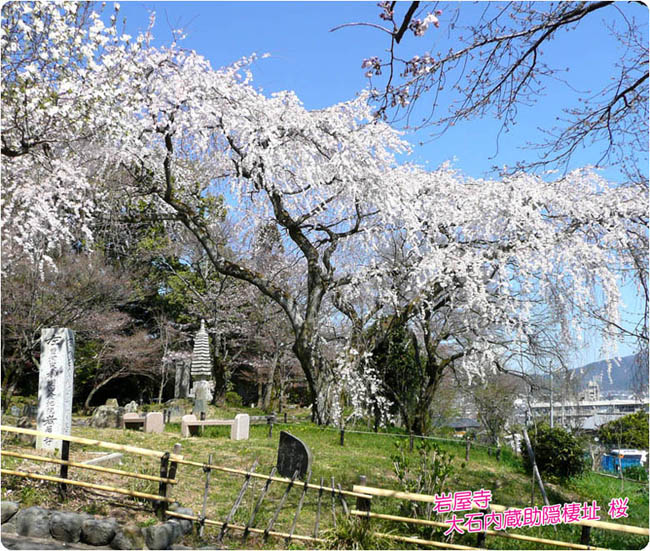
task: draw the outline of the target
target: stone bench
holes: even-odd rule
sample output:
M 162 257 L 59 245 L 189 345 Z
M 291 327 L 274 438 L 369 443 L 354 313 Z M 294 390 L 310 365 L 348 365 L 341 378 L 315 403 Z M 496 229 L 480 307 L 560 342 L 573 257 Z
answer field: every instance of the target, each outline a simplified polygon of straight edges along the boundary
M 145 433 L 162 433 L 164 428 L 163 414 L 160 412 L 151 412 L 144 415 L 140 415 L 136 413 L 125 413 L 123 417 L 125 430 L 127 428 L 133 428 L 137 429 L 142 427 Z
M 198 434 L 200 427 L 209 426 L 231 426 L 230 440 L 245 440 L 249 438 L 249 434 L 250 418 L 248 414 L 237 414 L 233 420 L 219 420 L 215 419 L 203 420 L 198 420 L 194 414 L 191 414 L 182 416 L 181 423 L 181 433 L 182 437 L 187 437 Z

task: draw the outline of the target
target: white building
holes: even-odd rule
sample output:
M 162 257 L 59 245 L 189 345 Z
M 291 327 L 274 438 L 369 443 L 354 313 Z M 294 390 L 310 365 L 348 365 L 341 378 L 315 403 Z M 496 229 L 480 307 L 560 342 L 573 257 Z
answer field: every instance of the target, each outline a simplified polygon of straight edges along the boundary
M 643 400 L 627 399 L 609 400 L 561 401 L 553 401 L 553 412 L 554 424 L 570 427 L 581 427 L 588 418 L 595 416 L 599 416 L 603 419 L 613 420 L 619 417 L 641 410 L 649 411 L 649 403 L 648 399 Z M 550 401 L 530 403 L 532 416 L 539 416 L 550 417 L 551 411 Z

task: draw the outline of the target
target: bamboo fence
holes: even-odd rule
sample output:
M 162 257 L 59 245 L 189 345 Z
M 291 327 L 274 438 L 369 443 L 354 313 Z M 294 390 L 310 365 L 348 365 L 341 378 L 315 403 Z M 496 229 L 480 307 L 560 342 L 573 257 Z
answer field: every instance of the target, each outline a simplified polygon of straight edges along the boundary
M 477 533 L 479 538 L 483 538 L 487 535 L 543 544 L 572 549 L 601 549 L 588 544 L 589 532 L 592 527 L 623 533 L 646 536 L 650 536 L 650 530 L 646 528 L 597 520 L 589 520 L 585 519 L 570 523 L 584 527 L 580 544 L 575 543 L 510 533 L 487 529 Z M 442 527 L 449 527 L 451 523 L 390 515 L 370 512 L 369 501 L 357 500 L 357 509 L 350 511 L 351 515 L 368 519 L 375 518 L 403 523 Z M 384 497 L 429 503 L 434 503 L 435 499 L 432 495 L 422 494 L 372 487 L 362 484 L 353 486 L 353 491 L 378 497 Z M 415 541 L 411 539 L 401 539 L 397 536 L 375 533 L 376 535 L 384 537 L 388 536 L 401 541 L 437 547 L 444 546 L 439 542 L 431 542 L 427 540 Z M 514 508 L 501 505 L 489 503 L 489 511 L 501 512 Z
M 1 425 L 0 431 L 5 432 L 45 437 L 62 441 L 61 458 L 45 456 L 2 450 L 0 456 L 14 457 L 31 461 L 50 463 L 57 465 L 61 468 L 59 477 L 9 469 L 0 469 L 0 474 L 38 480 L 42 480 L 58 483 L 60 492 L 65 495 L 65 486 L 73 486 L 109 492 L 152 501 L 159 515 L 163 515 L 168 503 L 175 501 L 168 495 L 170 486 L 177 483 L 175 476 L 177 461 L 184 457 L 176 453 L 165 452 L 68 435 L 49 433 L 31 429 Z M 69 446 L 70 442 L 119 451 L 126 453 L 159 459 L 161 463 L 160 476 L 149 475 L 100 466 L 81 463 L 69 460 Z M 159 483 L 159 489 L 158 494 L 137 491 L 120 487 L 68 479 L 68 471 L 70 467 L 94 471 L 123 477 L 140 479 Z M 175 451 L 181 447 L 177 443 Z

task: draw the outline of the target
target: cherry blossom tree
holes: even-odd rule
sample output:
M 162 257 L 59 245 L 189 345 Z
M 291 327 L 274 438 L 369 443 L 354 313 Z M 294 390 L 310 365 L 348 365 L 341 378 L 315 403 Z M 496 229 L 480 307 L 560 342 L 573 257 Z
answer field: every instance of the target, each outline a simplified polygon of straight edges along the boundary
M 371 314 L 403 315 L 408 321 L 417 317 L 432 374 L 425 393 L 432 398 L 445 367 L 452 365 L 478 378 L 497 368 L 506 350 L 527 349 L 531 321 L 552 310 L 549 325 L 558 325 L 567 338 L 579 337 L 585 312 L 597 313 L 610 320 L 616 320 L 620 283 L 647 238 L 647 212 L 640 187 L 611 185 L 593 172 L 581 169 L 556 179 L 521 173 L 494 181 L 470 179 L 447 166 L 432 171 L 397 161 L 408 149 L 399 132 L 375 117 L 367 95 L 325 109 L 309 111 L 291 91 L 266 96 L 253 87 L 250 67 L 254 57 L 215 71 L 206 59 L 175 44 L 165 48 L 149 48 L 143 38 L 136 50 L 120 44 L 95 61 L 99 90 L 104 83 L 106 93 L 93 99 L 101 116 L 92 117 L 95 141 L 85 138 L 84 127 L 74 133 L 79 157 L 65 158 L 84 182 L 51 179 L 52 188 L 71 186 L 94 193 L 96 189 L 124 201 L 115 212 L 134 222 L 182 226 L 192 235 L 217 273 L 250 284 L 282 309 L 293 334 L 293 351 L 301 366 L 311 392 L 314 418 L 319 423 L 341 421 L 341 393 L 345 393 L 357 410 L 366 408 L 378 382 L 357 336 Z M 264 233 L 275 236 L 266 245 L 282 256 L 282 263 L 266 262 L 252 252 Z M 33 196 L 34 167 L 21 178 L 14 178 L 10 205 L 18 205 L 23 186 Z M 230 246 L 225 246 L 220 225 L 223 200 L 233 222 Z M 69 72 L 75 94 L 88 85 L 85 66 Z M 29 238 L 50 237 L 52 214 L 48 214 Z M 337 347 L 328 345 L 326 338 L 337 323 L 347 330 Z M 332 303 L 343 308 L 351 322 L 346 326 L 329 316 Z M 18 129 L 5 140 L 11 152 L 21 151 Z M 385 252 L 398 241 L 403 260 L 393 263 Z M 116 65 L 122 70 L 115 93 L 108 85 Z M 52 90 L 43 86 L 32 93 L 46 101 Z M 53 113 L 54 120 L 63 126 L 65 118 Z M 7 155 L 9 165 L 22 157 Z M 90 178 L 90 168 L 102 178 Z
M 3 190 L 1 202 L 2 220 L 3 270 L 14 259 L 27 255 L 42 266 L 63 246 L 75 242 L 92 242 L 91 222 L 102 199 L 96 178 L 99 173 L 108 173 L 112 165 L 110 147 L 114 147 L 122 133 L 120 109 L 127 106 L 131 91 L 131 73 L 135 56 L 146 43 L 147 34 L 132 41 L 130 36 L 119 33 L 117 25 L 118 3 L 111 18 L 112 24 L 106 27 L 90 3 L 55 2 L 9 2 L 2 5 L 2 34 L 0 38 L 2 57 L 2 138 Z
M 555 181 L 523 174 L 500 181 L 473 180 L 444 167 L 438 171 L 414 173 L 421 185 L 418 201 L 413 204 L 413 213 L 394 230 L 392 238 L 377 250 L 385 261 L 357 273 L 342 310 L 348 317 L 352 328 L 383 319 L 393 320 L 389 326 L 408 326 L 415 335 L 416 358 L 425 373 L 413 429 L 419 431 L 445 372 L 456 369 L 474 379 L 512 368 L 525 355 L 527 367 L 543 364 L 562 352 L 556 338 L 569 349 L 575 349 L 594 319 L 617 320 L 620 284 L 633 273 L 635 256 L 629 254 L 630 235 L 647 233 L 647 212 L 639 188 L 613 187 L 590 171 L 577 171 Z M 601 325 L 608 346 L 613 346 L 616 338 L 607 322 Z M 641 255 L 642 240 L 633 247 Z

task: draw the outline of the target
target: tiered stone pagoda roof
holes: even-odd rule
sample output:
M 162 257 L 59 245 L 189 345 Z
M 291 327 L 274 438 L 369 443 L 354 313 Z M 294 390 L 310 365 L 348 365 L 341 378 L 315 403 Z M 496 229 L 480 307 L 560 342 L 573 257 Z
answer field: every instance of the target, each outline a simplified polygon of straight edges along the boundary
M 192 379 L 210 379 L 212 376 L 212 365 L 210 353 L 210 347 L 209 336 L 205 328 L 205 321 L 202 319 L 200 328 L 195 337 L 193 351 L 192 355 L 191 372 Z

